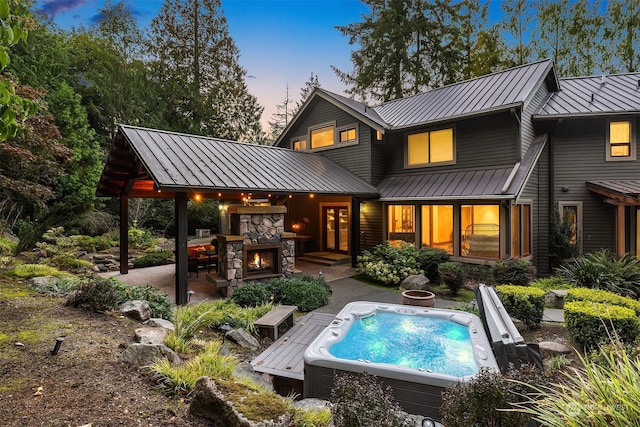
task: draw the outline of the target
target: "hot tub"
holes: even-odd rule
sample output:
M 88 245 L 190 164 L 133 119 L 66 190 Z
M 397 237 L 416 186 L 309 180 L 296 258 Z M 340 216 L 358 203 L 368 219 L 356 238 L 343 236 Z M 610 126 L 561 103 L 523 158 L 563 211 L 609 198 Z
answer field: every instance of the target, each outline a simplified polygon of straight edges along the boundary
M 495 358 L 479 317 L 462 311 L 369 302 L 353 302 L 346 305 L 329 325 L 316 338 L 307 348 L 304 354 L 304 397 L 330 398 L 334 374 L 344 372 L 373 374 L 393 389 L 394 397 L 406 412 L 440 419 L 441 391 L 456 383 L 469 380 L 483 367 L 499 371 Z

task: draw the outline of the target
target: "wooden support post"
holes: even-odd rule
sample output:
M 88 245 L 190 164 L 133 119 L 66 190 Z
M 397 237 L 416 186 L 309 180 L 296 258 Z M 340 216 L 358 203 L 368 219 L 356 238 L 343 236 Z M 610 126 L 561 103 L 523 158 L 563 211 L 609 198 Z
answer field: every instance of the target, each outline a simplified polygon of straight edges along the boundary
M 175 193 L 175 213 L 176 225 L 175 248 L 175 256 L 176 260 L 175 269 L 176 285 L 175 292 L 177 305 L 185 305 L 188 301 L 188 265 L 187 242 L 187 206 L 188 198 L 186 193 Z
M 620 204 L 617 206 L 616 219 L 616 251 L 618 256 L 621 256 L 625 254 L 625 205 Z
M 360 221 L 360 199 L 355 197 L 352 198 L 351 217 L 351 239 L 350 252 L 352 263 L 352 267 L 356 268 L 357 264 L 357 257 L 360 253 L 361 244 Z
M 124 196 L 120 196 L 119 229 L 119 239 L 120 245 L 119 249 L 120 255 L 120 274 L 128 274 L 128 246 L 129 242 L 128 235 L 128 197 Z

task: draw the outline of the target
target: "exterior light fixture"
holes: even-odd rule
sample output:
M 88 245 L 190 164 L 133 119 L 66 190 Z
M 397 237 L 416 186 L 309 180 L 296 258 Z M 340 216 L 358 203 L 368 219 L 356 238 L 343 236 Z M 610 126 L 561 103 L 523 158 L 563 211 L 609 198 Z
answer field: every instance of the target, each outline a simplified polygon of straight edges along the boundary
M 54 348 L 51 350 L 50 351 L 51 355 L 56 356 L 59 351 L 62 344 L 65 340 L 65 338 L 63 337 L 57 337 L 56 340 Z
M 199 202 L 201 199 L 201 195 L 199 194 L 195 194 L 194 196 L 194 200 Z
M 310 198 L 314 198 L 315 197 L 314 193 L 310 193 L 309 196 Z
M 191 290 L 190 289 L 187 293 L 188 295 L 188 299 L 187 303 L 189 303 L 193 295 L 194 293 L 195 295 L 195 291 Z
M 324 277 L 324 273 L 321 271 L 318 272 L 318 277 L 319 279 L 323 279 Z
M 291 199 L 292 197 L 291 193 L 288 197 Z
M 225 339 L 228 332 L 232 330 L 231 325 L 230 327 L 229 323 L 226 323 L 221 326 L 220 327 L 220 328 L 223 332 L 222 344 L 224 344 Z

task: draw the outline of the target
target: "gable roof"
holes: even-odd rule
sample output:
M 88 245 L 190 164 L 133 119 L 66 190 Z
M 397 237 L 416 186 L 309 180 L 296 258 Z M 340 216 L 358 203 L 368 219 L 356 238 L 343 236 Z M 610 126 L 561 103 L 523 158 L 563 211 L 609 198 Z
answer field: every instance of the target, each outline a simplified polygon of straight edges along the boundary
M 546 82 L 551 91 L 558 90 L 558 83 L 552 59 L 544 60 L 494 73 L 446 86 L 416 95 L 387 102 L 374 109 L 391 128 L 404 128 L 417 126 L 507 109 L 524 104 L 541 83 Z
M 280 143 L 313 100 L 320 97 L 379 131 L 408 128 L 498 111 L 505 110 L 523 105 L 542 83 L 546 83 L 551 92 L 560 89 L 552 59 L 546 59 L 442 87 L 411 96 L 386 102 L 372 108 L 363 103 L 322 89 L 316 88 L 275 142 L 274 146 Z
M 560 80 L 561 90 L 552 94 L 534 115 L 534 119 L 544 119 L 608 114 L 635 113 L 640 112 L 640 73 L 627 73 L 614 75 L 568 78 Z
M 131 196 L 159 191 L 178 192 L 198 191 L 205 192 L 257 191 L 280 194 L 299 193 L 334 194 L 375 197 L 379 194 L 376 188 L 332 161 L 316 154 L 267 146 L 130 126 L 119 126 L 115 142 L 105 165 L 97 190 L 97 196 Z

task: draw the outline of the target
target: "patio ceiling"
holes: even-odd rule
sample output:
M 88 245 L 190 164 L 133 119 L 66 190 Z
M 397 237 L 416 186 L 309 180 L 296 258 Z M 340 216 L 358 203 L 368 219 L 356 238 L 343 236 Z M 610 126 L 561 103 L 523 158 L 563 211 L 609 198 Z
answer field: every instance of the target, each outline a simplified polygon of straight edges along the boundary
M 307 193 L 342 195 L 365 197 L 378 197 L 378 190 L 359 177 L 326 158 L 315 154 L 255 144 L 251 144 L 130 126 L 120 126 L 98 185 L 97 195 L 107 197 L 154 197 L 171 198 L 177 193 L 199 193 L 206 197 L 213 197 L 244 192 L 279 195 Z

